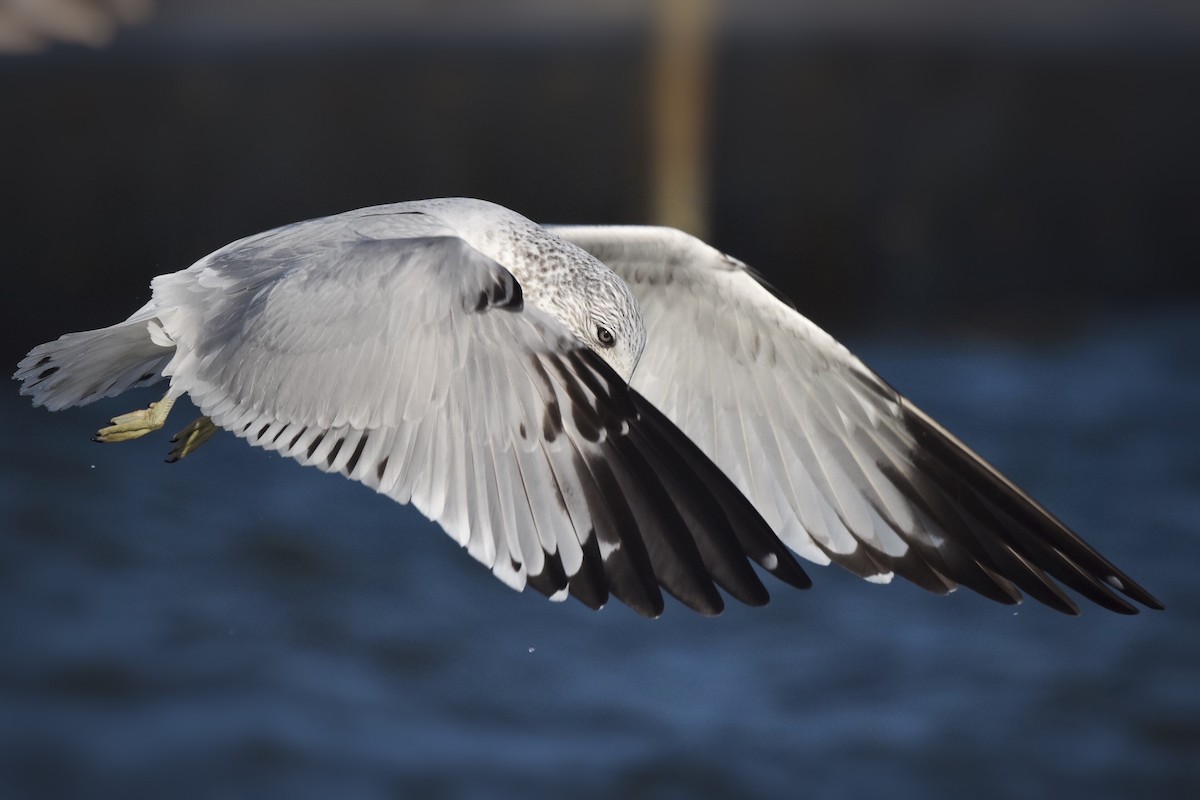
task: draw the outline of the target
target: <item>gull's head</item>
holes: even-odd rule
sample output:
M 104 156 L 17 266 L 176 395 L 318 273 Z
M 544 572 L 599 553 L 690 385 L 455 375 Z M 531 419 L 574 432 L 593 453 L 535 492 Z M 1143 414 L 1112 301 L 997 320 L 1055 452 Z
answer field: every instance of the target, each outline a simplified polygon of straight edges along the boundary
M 521 284 L 525 303 L 546 312 L 560 322 L 579 340 L 595 352 L 628 383 L 641 356 L 646 340 L 645 328 L 639 307 L 631 289 L 616 273 L 588 252 L 522 217 L 503 209 L 509 226 L 496 235 L 492 219 L 485 219 L 489 226 L 483 235 L 473 235 L 463 223 L 457 226 L 471 244 L 509 269 Z
M 587 310 L 585 321 L 576 333 L 628 383 L 640 359 L 646 340 L 645 326 L 637 302 L 628 286 L 615 274 L 608 270 L 609 280 L 593 288 Z
M 557 302 L 551 301 L 552 313 L 580 340 L 596 353 L 628 383 L 641 356 L 646 340 L 645 326 L 636 300 L 628 285 L 607 267 L 589 255 L 584 254 L 587 260 L 573 269 L 569 292 L 555 293 Z

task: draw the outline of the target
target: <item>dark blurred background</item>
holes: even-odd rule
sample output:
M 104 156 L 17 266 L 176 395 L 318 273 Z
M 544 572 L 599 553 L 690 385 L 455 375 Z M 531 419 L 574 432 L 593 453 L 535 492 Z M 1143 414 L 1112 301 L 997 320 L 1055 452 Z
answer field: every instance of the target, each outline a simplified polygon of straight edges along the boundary
M 832 570 L 813 570 L 817 588 L 706 622 L 674 608 L 652 626 L 614 608 L 598 614 L 507 591 L 415 512 L 224 438 L 191 463 L 162 468 L 165 440 L 97 449 L 85 439 L 105 419 L 155 398 L 137 396 L 51 417 L 6 392 L 0 532 L 0 796 L 17 797 L 793 796 L 1200 797 L 1200 595 L 1195 588 L 1200 522 L 1200 289 L 1200 5 L 1189 1 L 788 2 L 477 0 L 0 0 L 0 259 L 5 280 L 0 348 L 11 368 L 30 346 L 69 331 L 114 323 L 146 301 L 151 276 L 180 269 L 229 241 L 279 224 L 384 202 L 450 195 L 486 197 L 543 222 L 676 224 L 743 259 L 1160 596 L 1170 610 L 1128 621 L 1088 608 L 1080 621 L 895 586 L 880 591 Z
M 680 222 L 767 273 L 814 318 L 843 332 L 865 325 L 1053 327 L 1098 309 L 1195 301 L 1200 291 L 1189 273 L 1200 258 L 1200 8 L 1193 3 L 866 3 L 546 2 L 342 2 L 134 0 L 46 0 L 36 8 L 108 8 L 109 18 L 20 21 L 22 2 L 0 5 L 0 46 L 28 51 L 0 59 L 1 143 L 7 155 L 0 204 L 0 258 L 12 281 L 2 340 L 8 357 L 70 325 L 103 324 L 139 305 L 151 275 L 179 269 L 228 241 L 278 224 L 374 203 L 464 194 L 495 200 L 542 222 Z M 699 190 L 674 202 L 693 208 L 675 216 L 654 198 L 664 191 L 658 164 L 682 149 Z M 672 21 L 692 25 L 694 75 L 657 80 Z M 56 298 L 61 313 L 52 318 L 29 295 Z M 701 93 L 698 102 L 673 102 L 686 90 Z

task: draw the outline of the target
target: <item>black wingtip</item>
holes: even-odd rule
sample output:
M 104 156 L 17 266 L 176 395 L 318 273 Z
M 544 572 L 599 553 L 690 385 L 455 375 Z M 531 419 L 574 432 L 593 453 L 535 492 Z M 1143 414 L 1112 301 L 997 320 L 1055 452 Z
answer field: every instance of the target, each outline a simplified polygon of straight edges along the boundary
M 755 507 L 697 445 L 684 434 L 651 403 L 634 390 L 629 394 L 645 426 L 643 431 L 661 450 L 674 452 L 687 463 L 689 471 L 701 481 L 698 488 L 703 495 L 703 505 L 710 507 L 712 514 L 724 516 L 724 526 L 735 540 L 734 546 L 741 552 L 733 558 L 748 558 L 777 578 L 798 589 L 806 589 L 812 586 L 811 580 L 787 548 L 778 538 Z M 758 588 L 748 582 L 743 588 L 751 605 L 765 604 L 769 597 L 759 581 Z M 730 592 L 741 601 L 742 592 Z
M 1055 579 L 1103 608 L 1128 616 L 1139 611 L 1116 592 L 1151 609 L 1161 609 L 1163 604 L 1129 578 L 1057 518 L 931 418 L 901 397 L 906 427 L 919 445 L 912 455 L 919 475 L 939 486 L 948 514 L 927 508 L 943 527 L 958 530 L 957 538 L 977 561 L 1013 582 L 1028 595 L 1063 613 L 1077 616 L 1079 609 L 1055 583 Z M 913 498 L 917 502 L 933 491 L 929 489 Z
M 778 579 L 797 589 L 806 590 L 812 588 L 813 584 L 810 576 L 790 554 L 785 554 L 787 558 L 774 558 L 766 557 L 756 560 L 761 567 Z
M 1102 584 L 1122 594 L 1150 610 L 1159 611 L 1165 610 L 1165 605 L 1156 597 L 1123 574 L 1107 576 L 1101 580 Z M 1131 606 L 1132 611 L 1123 613 L 1138 613 L 1138 608 Z

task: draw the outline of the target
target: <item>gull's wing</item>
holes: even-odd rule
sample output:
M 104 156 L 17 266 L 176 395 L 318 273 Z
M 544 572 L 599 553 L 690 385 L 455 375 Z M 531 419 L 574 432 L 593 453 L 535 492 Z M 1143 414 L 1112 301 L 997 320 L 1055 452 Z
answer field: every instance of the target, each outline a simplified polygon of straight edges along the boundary
M 893 389 L 834 339 L 779 299 L 740 262 L 677 230 L 651 227 L 551 226 L 552 231 L 591 252 L 626 280 L 638 299 L 647 329 L 647 344 L 631 385 L 675 422 L 745 493 L 787 545 L 818 564 L 833 561 L 870 580 L 885 582 L 896 573 L 934 592 L 945 593 L 960 583 L 1003 603 L 1019 602 L 1019 589 L 1061 612 L 1079 613 L 1054 578 L 1108 609 L 1133 614 L 1137 610 L 1114 590 L 1150 607 L 1161 608 L 1160 603 L 966 446 Z
M 697 611 L 716 614 L 723 605 L 714 583 L 742 601 L 761 605 L 768 598 L 747 558 L 794 585 L 807 586 L 806 576 L 754 509 L 688 439 L 552 318 L 523 304 L 520 286 L 508 271 L 423 214 L 356 215 L 313 221 L 234 243 L 185 271 L 155 279 L 154 296 L 164 332 L 178 349 L 165 374 L 218 424 L 252 443 L 356 480 L 404 504 L 409 501 L 512 587 L 530 585 L 557 599 L 570 593 L 596 608 L 612 594 L 645 615 L 657 615 L 664 607 L 659 585 Z

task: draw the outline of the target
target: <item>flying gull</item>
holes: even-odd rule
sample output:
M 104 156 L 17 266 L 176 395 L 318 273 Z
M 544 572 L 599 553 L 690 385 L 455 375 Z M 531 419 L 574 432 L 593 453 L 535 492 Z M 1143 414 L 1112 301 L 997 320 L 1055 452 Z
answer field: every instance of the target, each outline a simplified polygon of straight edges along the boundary
M 1018 603 L 1024 593 L 1061 612 L 1079 613 L 1060 583 L 1109 610 L 1128 614 L 1160 602 L 758 280 L 745 264 L 678 230 L 658 227 L 541 226 L 499 205 L 471 199 L 437 199 L 373 207 L 281 227 L 234 242 L 183 270 L 153 279 L 151 301 L 123 322 L 34 347 L 14 374 L 35 404 L 59 410 L 169 379 L 167 393 L 151 407 L 116 417 L 94 439 L 119 442 L 162 428 L 173 402 L 186 393 L 205 415 L 177 434 L 168 461 L 186 456 L 219 428 L 308 465 L 344 475 L 424 513 L 505 583 L 600 608 L 612 595 L 647 617 L 663 613 L 663 590 L 704 615 L 722 611 L 723 593 L 753 606 L 769 599 L 754 565 L 795 587 L 811 585 L 793 553 L 818 564 L 835 563 L 879 584 L 899 575 L 932 592 L 948 593 L 960 584 L 1001 603 Z

